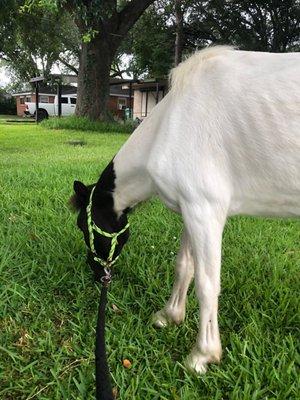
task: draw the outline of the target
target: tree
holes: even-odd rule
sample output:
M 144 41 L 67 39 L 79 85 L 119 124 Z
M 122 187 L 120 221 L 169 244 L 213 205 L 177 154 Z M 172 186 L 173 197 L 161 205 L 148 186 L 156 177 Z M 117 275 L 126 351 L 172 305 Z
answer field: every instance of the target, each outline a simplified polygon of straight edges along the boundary
M 246 50 L 282 52 L 300 50 L 299 38 L 300 0 L 258 0 L 254 1 L 244 0 L 236 1 L 224 0 L 159 0 L 154 3 L 144 14 L 133 29 L 130 41 L 133 56 L 131 65 L 136 74 L 145 74 L 156 77 L 165 76 L 173 65 L 180 61 L 182 55 L 189 54 L 195 50 L 213 44 L 230 44 Z M 173 63 L 173 53 L 175 58 Z
M 26 0 L 26 5 L 30 11 L 39 8 L 61 12 L 67 10 L 79 30 L 81 41 L 80 45 L 78 78 L 77 101 L 76 114 L 80 116 L 87 116 L 93 119 L 107 119 L 109 116 L 107 110 L 107 104 L 109 89 L 110 70 L 118 49 L 127 33 L 144 11 L 154 0 L 134 0 L 130 1 L 104 0 L 58 0 L 54 1 L 46 0 L 42 1 L 38 0 Z
M 189 10 L 192 0 L 157 0 L 143 15 L 131 32 L 129 41 L 128 50 L 132 52 L 133 58 L 131 66 L 135 74 L 144 74 L 159 78 L 167 75 L 169 70 L 181 61 L 183 52 L 186 51 L 184 29 L 186 21 L 186 16 Z
M 207 1 L 194 1 L 188 20 L 188 27 L 186 34 L 188 38 L 194 45 L 201 46 L 213 43 L 223 43 L 236 45 L 242 49 L 249 50 L 279 52 L 293 51 L 299 48 L 299 43 L 300 33 L 299 29 L 300 13 L 300 0 L 257 0 L 255 1 L 243 0 L 235 2 L 228 0 L 223 1 L 217 0 L 209 0 Z
M 108 0 L 104 1 L 96 0 L 77 1 L 75 0 L 66 0 L 65 5 L 72 15 L 82 37 L 79 65 L 78 85 L 76 114 L 82 116 L 88 116 L 93 119 L 108 119 L 107 107 L 107 103 L 109 91 L 109 86 L 110 72 L 113 61 L 119 47 L 130 29 L 140 17 L 143 12 L 154 0 L 137 0 L 116 2 L 116 0 Z
M 133 57 L 130 63 L 130 69 L 134 76 L 146 76 L 160 78 L 165 77 L 168 72 L 173 65 L 174 59 L 173 53 L 174 45 L 174 34 L 173 29 L 170 29 L 171 21 L 171 9 L 166 6 L 165 2 L 156 2 L 146 11 L 131 31 L 124 47 L 122 50 Z
M 183 21 L 184 17 L 183 2 L 182 0 L 175 0 L 175 13 L 176 29 L 175 48 L 174 63 L 176 67 L 182 60 L 183 44 Z
M 52 18 L 57 20 L 67 12 L 78 29 L 80 39 L 78 81 L 76 114 L 86 116 L 95 119 L 108 119 L 107 104 L 109 89 L 110 70 L 119 47 L 127 33 L 139 18 L 143 12 L 154 0 L 133 0 L 129 1 L 121 0 L 26 0 L 7 0 L 13 5 L 18 4 L 22 14 L 30 14 L 34 16 L 47 16 L 48 20 Z M 54 51 L 52 57 L 65 63 L 68 67 L 76 69 L 72 64 L 68 64 L 67 60 L 59 53 L 54 56 Z M 50 41 L 52 37 L 49 32 L 53 30 L 48 29 L 48 35 Z M 51 49 L 51 42 L 46 46 Z M 47 63 L 45 70 L 49 70 Z M 7 14 L 11 12 L 6 9 Z
M 0 88 L 0 114 L 8 114 L 15 115 L 16 113 L 16 103 L 15 98 L 14 98 L 7 94 L 5 90 L 2 88 Z
M 2 6 L 0 21 L 0 59 L 4 60 L 15 80 L 24 82 L 37 75 L 49 76 L 52 67 L 55 62 L 60 59 L 60 54 L 68 50 L 72 51 L 76 46 L 79 47 L 78 37 L 76 39 L 76 27 L 66 13 L 56 14 L 47 10 L 36 9 L 30 13 L 25 9 L 21 8 L 25 1 L 18 0 L 10 0 Z

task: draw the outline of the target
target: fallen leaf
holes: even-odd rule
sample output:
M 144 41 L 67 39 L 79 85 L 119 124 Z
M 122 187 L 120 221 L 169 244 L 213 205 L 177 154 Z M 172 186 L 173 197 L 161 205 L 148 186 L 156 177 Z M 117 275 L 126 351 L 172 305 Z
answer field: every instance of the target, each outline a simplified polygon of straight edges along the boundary
M 124 367 L 128 369 L 131 368 L 132 364 L 128 359 L 124 359 L 122 363 Z
M 118 314 L 122 314 L 122 310 L 121 310 L 114 304 L 112 304 L 112 308 L 115 313 Z

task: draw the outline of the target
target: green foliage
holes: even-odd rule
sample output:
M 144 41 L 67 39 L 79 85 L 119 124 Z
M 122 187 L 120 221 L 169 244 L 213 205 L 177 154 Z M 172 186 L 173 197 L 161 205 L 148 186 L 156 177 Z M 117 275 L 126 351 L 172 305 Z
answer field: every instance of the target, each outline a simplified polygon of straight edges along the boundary
M 88 43 L 89 42 L 100 33 L 99 32 L 98 30 L 90 29 L 82 35 L 82 40 L 84 43 Z
M 0 18 L 0 56 L 5 62 L 14 78 L 14 81 L 27 82 L 31 77 L 40 75 L 49 76 L 52 66 L 59 59 L 60 53 L 68 51 L 75 55 L 78 51 L 79 45 L 79 37 L 77 28 L 68 14 L 55 8 L 45 8 L 44 2 L 30 2 L 26 3 L 20 0 L 11 0 L 2 7 L 2 18 Z
M 77 0 L 26 0 L 22 10 L 23 10 L 35 13 L 40 10 L 44 12 L 51 12 L 55 14 L 66 9 L 71 13 L 78 24 L 80 30 L 86 39 L 89 32 L 96 30 L 101 26 L 101 21 L 112 17 L 116 11 L 121 12 L 129 2 L 128 0 L 105 0 L 107 1 L 99 0 L 91 0 L 87 1 Z
M 29 12 L 33 14 L 38 10 L 51 12 L 56 14 L 59 8 L 58 5 L 58 0 L 25 0 L 24 4 L 20 7 L 20 11 L 23 12 Z
M 7 98 L 6 95 L 5 91 L 0 88 L 0 114 L 3 114 L 16 115 L 16 102 L 15 98 L 11 97 Z
M 182 225 L 180 217 L 168 211 L 159 201 L 155 200 L 139 206 L 130 216 L 131 236 L 115 268 L 114 279 L 109 291 L 106 337 L 110 369 L 121 400 L 291 400 L 300 398 L 298 365 L 299 355 L 299 223 L 295 220 L 240 218 L 233 218 L 228 221 L 224 234 L 223 248 L 222 287 L 219 318 L 224 358 L 219 366 L 211 366 L 206 375 L 197 377 L 188 373 L 181 364 L 196 339 L 198 318 L 198 305 L 193 288 L 189 293 L 186 321 L 179 327 L 174 326 L 159 330 L 151 326 L 151 314 L 163 306 L 169 295 L 174 275 L 173 271 Z M 85 259 L 86 250 L 81 233 L 76 227 L 76 217 L 66 206 L 72 191 L 73 180 L 79 179 L 87 183 L 96 182 L 100 173 L 125 141 L 129 135 L 98 134 L 91 132 L 46 130 L 44 126 L 0 124 L 0 179 L 1 193 L 0 222 L 0 271 L 1 275 L 0 318 L 0 398 L 4 400 L 12 399 L 65 400 L 94 399 L 94 346 L 96 317 L 99 294 Z M 85 139 L 87 145 L 80 147 L 69 146 L 68 141 L 75 139 Z M 133 362 L 130 370 L 123 368 L 122 361 L 125 357 Z
M 133 123 L 129 122 L 124 123 L 95 121 L 88 118 L 89 117 L 69 116 L 71 117 L 55 118 L 51 118 L 43 121 L 42 124 L 45 128 L 54 129 L 62 129 L 75 130 L 90 131 L 102 133 L 110 132 L 115 133 L 132 133 L 134 129 Z
M 160 78 L 165 77 L 170 69 L 173 65 L 174 54 L 174 35 L 172 26 L 168 25 L 168 21 L 170 17 L 170 13 L 165 9 L 162 10 L 155 5 L 153 5 L 146 11 L 131 31 L 128 40 L 128 47 L 133 54 L 133 58 L 130 65 L 130 69 L 135 77 L 144 74 L 151 77 Z
M 247 50 L 281 52 L 290 51 L 294 51 L 300 47 L 300 27 L 299 23 L 300 19 L 300 0 L 260 0 L 255 2 L 246 0 L 236 1 L 227 0 L 221 2 L 218 0 L 209 0 L 207 1 L 195 1 L 187 18 L 187 36 L 195 45 L 200 46 L 206 45 L 210 43 L 220 43 L 233 44 L 243 49 Z
M 254 2 L 246 0 L 237 1 L 227 0 L 223 1 L 215 0 L 198 1 L 182 0 L 181 5 L 184 12 L 183 31 L 184 53 L 189 54 L 195 50 L 211 44 L 229 44 L 247 50 L 282 52 L 291 51 L 296 51 L 300 49 L 300 0 L 294 0 L 262 0 Z M 127 46 L 123 48 L 128 54 L 132 54 L 133 58 L 130 67 L 135 75 L 145 74 L 154 77 L 165 76 L 173 65 L 174 59 L 174 47 L 176 23 L 174 9 L 174 2 L 170 0 L 159 0 L 145 12 L 132 31 Z

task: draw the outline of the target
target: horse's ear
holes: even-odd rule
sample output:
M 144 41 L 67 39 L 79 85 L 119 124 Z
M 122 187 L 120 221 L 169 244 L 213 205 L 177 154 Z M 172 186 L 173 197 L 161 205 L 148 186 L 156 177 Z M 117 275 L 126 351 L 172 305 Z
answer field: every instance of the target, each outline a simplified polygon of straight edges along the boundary
M 88 189 L 82 182 L 78 181 L 74 181 L 73 187 L 75 192 L 77 196 L 85 198 L 88 197 Z
M 78 181 L 74 181 L 73 187 L 74 189 L 75 194 L 70 198 L 69 203 L 73 209 L 78 210 L 87 206 L 89 197 L 89 191 L 88 189 L 82 182 Z

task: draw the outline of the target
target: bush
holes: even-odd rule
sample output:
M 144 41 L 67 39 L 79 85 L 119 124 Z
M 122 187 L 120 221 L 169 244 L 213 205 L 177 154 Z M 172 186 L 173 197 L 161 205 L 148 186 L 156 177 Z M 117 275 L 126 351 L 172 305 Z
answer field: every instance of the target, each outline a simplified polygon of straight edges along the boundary
M 101 133 L 113 132 L 114 133 L 132 133 L 135 127 L 133 122 L 120 123 L 114 122 L 109 122 L 93 121 L 86 117 L 71 116 L 69 117 L 63 117 L 61 118 L 55 117 L 45 120 L 40 124 L 43 126 L 50 129 L 67 129 L 72 130 L 93 131 Z
M 16 115 L 17 111 L 15 98 L 6 98 L 0 94 L 0 114 L 9 115 Z

